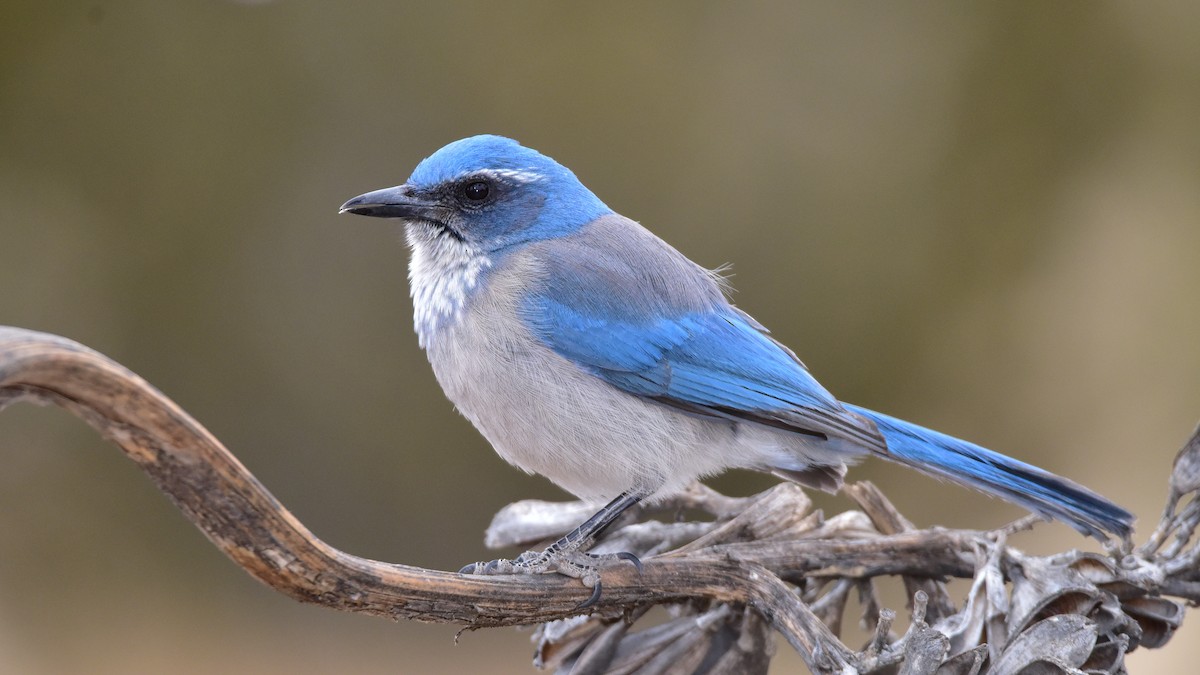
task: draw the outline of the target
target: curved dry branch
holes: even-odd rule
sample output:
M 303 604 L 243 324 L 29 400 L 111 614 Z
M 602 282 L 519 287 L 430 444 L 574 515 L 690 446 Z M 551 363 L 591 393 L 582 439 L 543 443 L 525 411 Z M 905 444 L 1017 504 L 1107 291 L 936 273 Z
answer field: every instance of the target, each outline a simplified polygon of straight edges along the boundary
M 4 326 L 0 331 L 0 401 L 28 400 L 59 405 L 80 417 L 121 448 L 222 552 L 260 581 L 296 599 L 340 609 L 397 618 L 481 626 L 525 624 L 563 617 L 590 594 L 576 582 L 552 575 L 531 577 L 474 577 L 370 560 L 339 551 L 313 535 L 205 428 L 142 378 L 97 352 L 62 337 Z M 688 570 L 689 583 L 680 584 L 678 563 L 648 565 L 643 578 L 617 572 L 606 576 L 601 608 L 614 609 L 629 605 L 631 600 L 707 597 L 725 600 L 747 600 L 747 592 L 727 580 L 738 572 L 735 565 L 710 565 L 710 575 Z
M 824 519 L 796 486 L 784 484 L 751 498 L 731 499 L 698 486 L 666 507 L 707 510 L 715 519 L 707 522 L 637 522 L 615 528 L 599 546 L 643 555 L 643 573 L 621 565 L 603 573 L 604 593 L 587 615 L 570 618 L 590 592 L 574 580 L 556 576 L 471 576 L 375 561 L 344 553 L 313 536 L 207 430 L 143 379 L 95 351 L 63 337 L 0 326 L 0 408 L 19 400 L 56 404 L 77 415 L 123 449 L 219 549 L 258 580 L 291 597 L 341 610 L 471 627 L 543 623 L 539 658 L 545 665 L 664 672 L 764 672 L 770 651 L 765 625 L 780 632 L 814 672 L 874 672 L 904 663 L 906 673 L 975 672 L 987 658 L 998 673 L 1037 661 L 1065 669 L 1104 662 L 1103 673 L 1119 667 L 1128 648 L 1163 645 L 1182 619 L 1182 605 L 1154 596 L 1168 593 L 1194 602 L 1200 600 L 1200 547 L 1191 541 L 1200 513 L 1194 499 L 1176 514 L 1176 506 L 1200 490 L 1195 467 L 1200 444 L 1194 441 L 1181 453 L 1162 525 L 1142 549 L 1120 561 L 1074 552 L 1047 559 L 1026 556 L 1005 545 L 1005 533 L 914 529 L 874 487 L 864 483 L 847 490 L 863 509 Z M 501 511 L 488 534 L 490 545 L 522 544 L 556 536 L 574 524 L 580 505 L 524 502 Z M 897 639 L 889 634 L 893 613 L 878 609 L 872 580 L 884 576 L 900 576 L 914 601 L 914 620 L 907 634 Z M 863 653 L 850 650 L 836 637 L 848 596 L 856 588 L 877 636 Z M 676 619 L 637 633 L 629 625 L 651 605 L 674 603 Z M 976 579 L 964 606 L 957 611 L 941 581 L 948 576 Z
M 371 560 L 340 551 L 313 535 L 204 427 L 141 377 L 95 351 L 63 337 L 18 328 L 0 327 L 0 407 L 18 400 L 57 404 L 78 416 L 123 450 L 218 548 L 255 578 L 295 599 L 337 609 L 389 617 L 478 627 L 531 624 L 569 616 L 591 593 L 575 581 L 554 575 L 494 577 L 469 576 Z M 730 559 L 711 558 L 701 561 L 670 559 L 648 561 L 641 576 L 628 569 L 615 569 L 604 574 L 604 594 L 592 611 L 616 613 L 640 604 L 697 598 L 753 604 L 772 616 L 791 617 L 802 610 L 794 597 L 786 597 L 763 575 Z M 782 618 L 777 626 L 799 650 L 808 648 L 820 638 L 824 624 L 800 625 Z

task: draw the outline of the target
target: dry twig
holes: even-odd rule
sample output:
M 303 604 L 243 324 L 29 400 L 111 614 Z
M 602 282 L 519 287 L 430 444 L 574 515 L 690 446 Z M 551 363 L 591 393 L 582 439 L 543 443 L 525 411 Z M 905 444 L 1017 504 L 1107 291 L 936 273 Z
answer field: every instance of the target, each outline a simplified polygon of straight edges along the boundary
M 0 408 L 19 400 L 56 404 L 77 415 L 123 449 L 219 549 L 261 582 L 294 598 L 343 610 L 472 627 L 543 623 L 537 635 L 539 666 L 577 673 L 764 673 L 772 653 L 770 630 L 778 631 L 818 673 L 1016 673 L 1035 663 L 1045 672 L 1123 672 L 1124 654 L 1135 647 L 1162 647 L 1182 621 L 1183 603 L 1165 596 L 1200 602 L 1200 544 L 1192 539 L 1199 520 L 1200 436 L 1194 436 L 1177 459 L 1166 510 L 1158 528 L 1141 550 L 1118 559 L 1080 552 L 1033 558 L 1006 545 L 1007 531 L 916 530 L 873 486 L 862 482 L 847 489 L 861 509 L 825 519 L 794 484 L 782 484 L 752 498 L 733 499 L 699 486 L 658 508 L 705 511 L 710 517 L 690 522 L 620 522 L 599 547 L 638 553 L 646 563 L 641 577 L 628 565 L 604 571 L 604 594 L 585 616 L 571 616 L 589 591 L 572 580 L 555 576 L 477 577 L 368 560 L 339 551 L 313 536 L 203 427 L 141 378 L 100 354 L 63 337 L 0 326 Z M 524 501 L 500 511 L 488 533 L 489 546 L 531 545 L 569 530 L 588 506 Z M 874 583 L 886 576 L 900 576 L 914 604 L 909 630 L 897 639 L 891 631 L 894 612 L 878 609 Z M 858 591 L 876 635 L 862 652 L 849 648 L 837 637 L 852 589 Z M 655 604 L 668 607 L 670 620 L 638 631 L 633 623 Z M 962 607 L 956 607 L 943 582 L 954 577 L 974 580 Z

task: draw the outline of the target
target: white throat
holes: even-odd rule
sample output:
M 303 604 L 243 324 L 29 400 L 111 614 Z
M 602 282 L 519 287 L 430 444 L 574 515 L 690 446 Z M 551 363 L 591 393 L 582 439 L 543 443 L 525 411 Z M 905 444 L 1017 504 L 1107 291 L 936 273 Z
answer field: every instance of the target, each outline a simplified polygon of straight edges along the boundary
M 438 331 L 453 325 L 464 309 L 469 293 L 476 287 L 481 273 L 492 266 L 492 260 L 475 246 L 456 238 L 440 228 L 427 223 L 411 222 L 406 225 L 406 239 L 412 251 L 409 269 L 410 294 L 414 305 L 414 326 L 423 349 Z

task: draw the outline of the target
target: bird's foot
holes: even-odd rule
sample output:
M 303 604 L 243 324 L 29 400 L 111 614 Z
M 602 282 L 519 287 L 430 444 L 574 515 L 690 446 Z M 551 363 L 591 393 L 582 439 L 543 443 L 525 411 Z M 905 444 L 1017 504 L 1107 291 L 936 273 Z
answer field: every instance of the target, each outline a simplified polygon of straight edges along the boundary
M 562 548 L 552 545 L 541 551 L 528 551 L 513 559 L 500 559 L 469 564 L 460 570 L 461 574 L 495 575 L 500 574 L 539 574 L 556 573 L 580 580 L 582 584 L 592 590 L 591 596 L 574 609 L 578 610 L 592 606 L 599 600 L 602 590 L 600 569 L 624 562 L 631 563 L 641 574 L 643 567 L 641 561 L 632 553 L 624 552 L 601 554 L 588 553 L 572 547 Z

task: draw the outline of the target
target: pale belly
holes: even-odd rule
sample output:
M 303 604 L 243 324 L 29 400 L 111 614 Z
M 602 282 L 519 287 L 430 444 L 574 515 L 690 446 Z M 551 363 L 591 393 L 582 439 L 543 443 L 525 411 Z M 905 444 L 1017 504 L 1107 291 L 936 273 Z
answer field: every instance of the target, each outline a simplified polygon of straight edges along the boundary
M 735 436 L 734 425 L 701 420 L 630 396 L 591 376 L 526 335 L 516 337 L 511 330 L 463 330 L 461 324 L 446 331 L 429 346 L 429 357 L 439 382 L 455 407 L 481 431 L 502 458 L 526 471 L 542 475 L 584 499 L 611 499 L 624 490 L 668 491 L 682 487 L 701 474 L 715 473 L 729 464 L 722 451 Z

